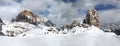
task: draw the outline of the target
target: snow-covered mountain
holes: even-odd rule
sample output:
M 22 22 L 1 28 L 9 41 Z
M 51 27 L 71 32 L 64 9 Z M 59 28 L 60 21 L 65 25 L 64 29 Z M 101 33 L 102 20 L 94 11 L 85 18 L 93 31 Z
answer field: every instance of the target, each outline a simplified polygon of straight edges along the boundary
M 59 33 L 58 34 L 46 31 L 50 28 L 49 27 L 41 25 L 37 26 L 27 23 L 19 22 L 13 22 L 15 23 L 10 23 L 3 26 L 4 31 L 3 29 L 4 34 L 8 35 L 7 34 L 5 31 L 9 30 L 14 31 L 18 33 L 18 35 L 16 35 L 16 37 L 0 36 L 0 46 L 119 46 L 120 41 L 119 36 L 117 39 L 117 36 L 113 33 L 108 33 L 104 32 L 98 28 L 93 26 L 87 28 L 79 27 L 78 26 L 71 29 L 67 34 L 63 34 Z M 48 34 L 45 34 L 45 32 L 48 32 Z M 21 33 L 19 34 L 19 32 L 23 32 Z M 19 26 L 21 27 L 16 27 Z M 74 33 L 72 32 L 75 31 Z
M 10 23 L 5 25 L 4 24 L 2 28 L 4 29 L 2 31 L 3 33 L 4 34 L 7 36 L 11 36 L 20 37 L 18 36 L 23 37 L 29 36 L 30 38 L 31 36 L 28 35 L 64 35 L 77 34 L 87 31 L 89 28 L 86 28 L 77 26 L 69 30 L 64 29 L 66 30 L 62 30 L 58 31 L 56 27 L 49 27 L 44 25 L 38 24 L 40 25 L 34 25 L 29 23 L 21 22 L 12 22 L 14 23 Z M 50 30 L 54 30 L 52 31 L 48 31 Z M 66 33 L 66 34 L 63 33 L 67 32 Z M 97 28 L 97 27 L 96 26 L 96 28 Z M 52 28 L 53 29 L 51 29 L 51 28 Z
M 120 29 L 120 24 L 112 23 L 104 23 L 106 24 L 101 24 L 101 29 L 106 32 L 113 32 Z
M 0 46 L 120 46 L 120 37 L 115 34 L 116 33 L 109 32 L 105 32 L 99 28 L 100 24 L 99 25 L 99 21 L 98 19 L 93 16 L 89 17 L 90 14 L 91 16 L 93 11 L 94 12 L 95 12 L 94 10 L 90 11 L 90 13 L 86 18 L 88 17 L 90 18 L 88 20 L 87 18 L 84 24 L 84 22 L 82 23 L 75 21 L 72 22 L 72 24 L 68 25 L 67 24 L 62 27 L 59 28 L 54 25 L 50 20 L 44 17 L 40 17 L 35 15 L 30 11 L 25 10 L 23 11 L 19 14 L 18 15 L 17 17 L 12 19 L 12 22 L 8 22 L 1 26 L 2 27 L 2 31 L 1 32 L 5 35 L 1 36 L 0 37 Z M 93 20 L 90 22 L 89 21 L 89 20 Z M 96 18 L 98 21 L 97 23 Z M 92 22 L 93 22 L 95 23 L 90 23 Z

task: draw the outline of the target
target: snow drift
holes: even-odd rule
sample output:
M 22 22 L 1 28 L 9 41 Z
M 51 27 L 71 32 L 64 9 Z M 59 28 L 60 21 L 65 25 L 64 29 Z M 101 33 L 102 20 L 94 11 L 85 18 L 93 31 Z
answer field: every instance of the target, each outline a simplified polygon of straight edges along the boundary
M 47 31 L 48 30 L 45 30 L 49 28 L 41 25 L 39 25 L 36 29 L 36 26 L 26 23 L 21 23 L 21 22 L 19 23 L 12 23 L 11 25 L 11 23 L 7 25 L 4 25 L 3 27 L 4 31 L 3 29 L 4 34 L 6 34 L 5 31 L 9 29 L 10 30 L 20 31 L 24 31 L 28 29 L 30 29 L 30 30 L 23 33 L 15 37 L 1 36 L 0 37 L 0 46 L 120 46 L 120 39 L 116 37 L 117 36 L 113 33 L 106 33 L 99 29 L 99 28 L 92 26 L 87 28 L 79 27 L 74 27 L 73 30 L 72 28 L 68 34 L 45 34 L 43 33 Z M 16 25 L 20 25 L 21 26 L 26 28 L 23 30 L 17 30 L 12 26 L 16 26 Z M 76 31 L 75 33 L 71 33 L 72 31 Z M 22 35 L 26 34 L 25 35 L 25 36 Z

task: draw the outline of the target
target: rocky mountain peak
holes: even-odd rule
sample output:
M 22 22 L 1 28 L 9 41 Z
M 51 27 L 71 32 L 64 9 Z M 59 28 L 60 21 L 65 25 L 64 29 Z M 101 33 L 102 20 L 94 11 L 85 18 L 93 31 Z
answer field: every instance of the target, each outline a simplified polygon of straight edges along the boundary
M 40 21 L 40 16 L 37 16 L 32 13 L 33 12 L 27 9 L 25 9 L 23 10 L 18 14 L 16 18 L 12 19 L 12 22 L 16 21 L 19 22 L 27 22 L 35 25 L 39 22 L 37 21 Z
M 100 22 L 98 12 L 97 14 L 96 10 L 92 9 L 89 9 L 87 12 L 86 18 L 84 19 L 84 23 L 85 23 L 91 26 L 92 25 L 96 26 L 96 27 L 100 28 Z

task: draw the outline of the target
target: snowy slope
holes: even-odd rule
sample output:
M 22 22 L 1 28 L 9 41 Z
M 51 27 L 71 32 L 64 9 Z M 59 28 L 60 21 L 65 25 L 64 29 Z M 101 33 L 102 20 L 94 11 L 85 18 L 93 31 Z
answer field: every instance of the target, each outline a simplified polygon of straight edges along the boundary
M 3 28 L 2 32 L 6 35 L 8 35 L 8 31 L 13 31 L 17 33 L 18 34 L 23 33 L 21 32 L 26 32 L 35 28 L 35 26 L 31 24 L 20 22 L 15 22 L 13 23 L 9 23 L 5 25 L 3 25 L 3 27 L 1 28 Z
M 54 35 L 48 34 L 47 35 L 43 33 L 47 31 L 45 30 L 49 28 L 41 25 L 38 26 L 38 27 L 31 25 L 27 23 L 20 23 L 23 24 L 20 26 L 24 27 L 25 26 L 21 26 L 24 25 L 28 27 L 24 29 L 30 29 L 29 31 L 25 32 L 24 33 L 19 35 L 16 37 L 0 36 L 0 46 L 120 46 L 120 39 L 116 37 L 117 36 L 113 33 L 106 33 L 99 29 L 93 26 L 88 28 L 76 27 L 71 30 L 72 31 L 67 34 L 52 34 Z M 10 24 L 3 26 L 4 30 L 3 32 L 8 29 L 10 29 L 14 30 L 14 28 L 11 28 L 11 27 L 15 25 L 19 25 L 18 23 L 16 24 L 14 22 L 14 25 Z M 25 34 L 27 35 L 23 37 L 22 35 Z M 73 31 L 75 31 L 75 33 L 70 33 Z M 6 28 L 6 27 L 10 27 L 10 28 Z

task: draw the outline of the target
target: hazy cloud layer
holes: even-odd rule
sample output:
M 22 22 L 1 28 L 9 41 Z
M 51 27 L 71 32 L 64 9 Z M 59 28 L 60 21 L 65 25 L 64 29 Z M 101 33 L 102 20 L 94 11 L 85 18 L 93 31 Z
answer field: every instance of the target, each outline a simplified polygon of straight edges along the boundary
M 0 0 L 0 17 L 4 19 L 4 20 L 8 20 L 6 19 L 10 20 L 11 16 L 12 18 L 15 17 L 22 9 L 26 8 L 27 9 L 31 9 L 35 15 L 38 15 L 48 17 L 52 22 L 60 24 L 57 26 L 64 24 L 70 24 L 73 20 L 77 20 L 82 21 L 86 14 L 85 14 L 87 9 L 91 8 L 94 9 L 96 5 L 97 6 L 98 4 L 98 8 L 102 11 L 98 11 L 100 16 L 101 23 L 112 22 L 116 22 L 120 21 L 119 16 L 120 18 L 119 12 L 120 12 L 119 8 L 120 4 L 118 0 L 64 0 L 66 1 L 60 0 L 19 0 L 21 1 L 15 0 Z M 103 5 L 100 5 L 101 4 Z M 108 5 L 109 4 L 111 5 Z M 112 5 L 113 4 L 115 5 Z M 110 7 L 112 8 L 109 8 Z M 102 9 L 104 10 L 101 10 Z

